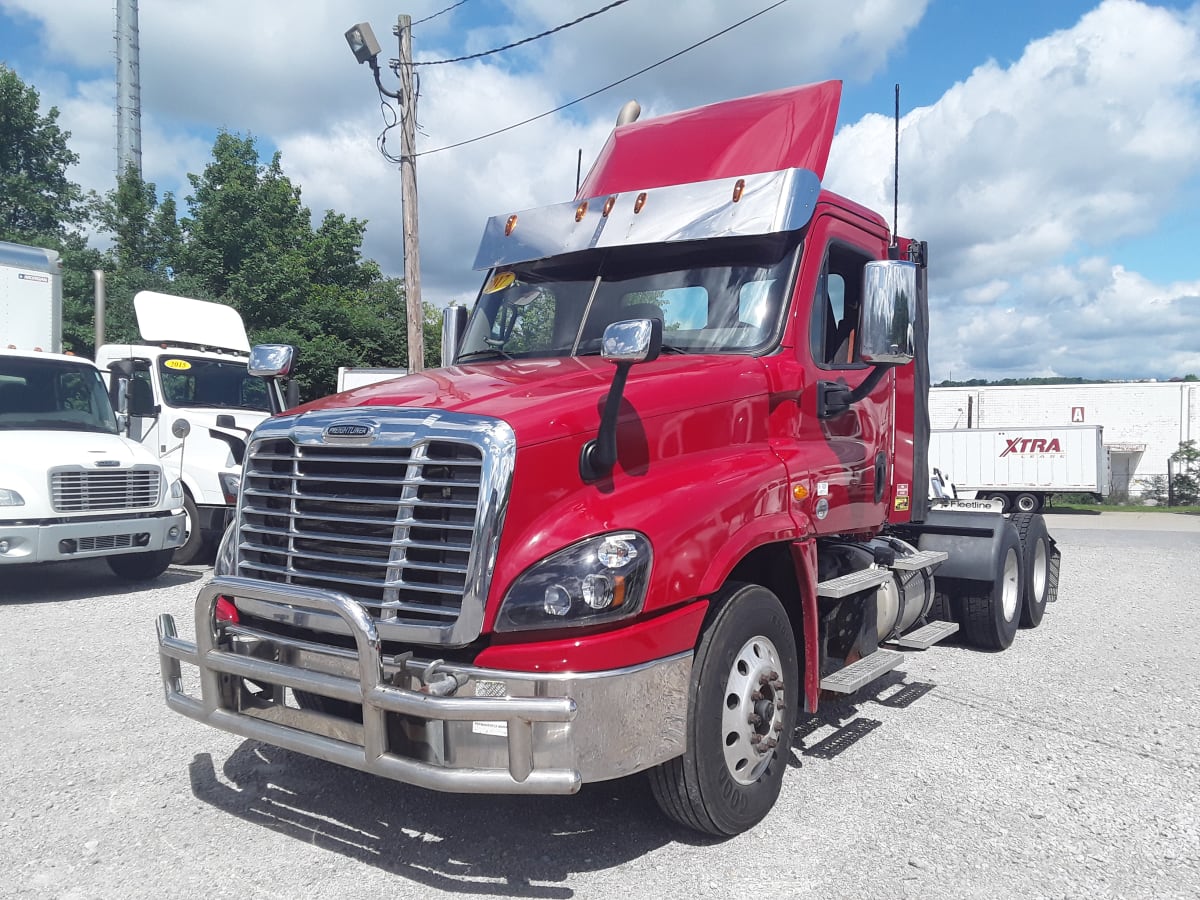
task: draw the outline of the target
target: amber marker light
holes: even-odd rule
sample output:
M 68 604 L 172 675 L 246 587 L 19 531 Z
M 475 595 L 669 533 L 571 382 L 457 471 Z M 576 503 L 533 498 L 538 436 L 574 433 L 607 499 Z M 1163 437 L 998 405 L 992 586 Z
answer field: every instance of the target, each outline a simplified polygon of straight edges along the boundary
M 606 201 L 601 214 L 606 218 L 610 213 L 615 205 L 616 199 L 616 195 L 611 195 Z
M 733 189 L 732 200 L 735 203 L 740 201 L 745 188 L 745 180 L 740 178 L 739 178 L 735 184 Z
M 575 221 L 578 222 L 582 221 L 586 214 L 588 209 L 588 201 L 584 201 L 576 208 Z
M 634 213 L 636 214 L 640 213 L 645 204 L 647 197 L 646 192 L 641 192 L 635 200 L 634 209 Z
M 800 501 L 805 499 L 808 495 L 808 489 L 802 484 L 793 485 L 792 493 L 795 500 Z
M 518 220 L 518 216 L 514 214 L 507 219 L 505 230 L 505 236 L 510 236 L 517 224 Z

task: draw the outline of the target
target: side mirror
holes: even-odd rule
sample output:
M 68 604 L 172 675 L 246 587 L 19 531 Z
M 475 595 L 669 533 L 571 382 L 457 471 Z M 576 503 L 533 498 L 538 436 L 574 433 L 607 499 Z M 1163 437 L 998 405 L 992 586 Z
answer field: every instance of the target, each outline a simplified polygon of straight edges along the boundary
M 864 290 L 860 329 L 860 357 L 864 362 L 878 366 L 893 366 L 906 364 L 912 361 L 915 355 L 913 330 L 916 318 L 917 300 L 917 266 L 913 262 L 892 260 L 866 262 L 864 273 Z
M 289 400 L 295 396 L 294 381 L 290 382 L 286 394 L 281 382 L 292 375 L 296 360 L 295 348 L 289 345 L 275 344 L 255 345 L 251 351 L 247 368 L 250 375 L 262 378 L 266 381 L 269 401 L 272 413 L 276 415 L 297 404 Z
M 457 355 L 458 347 L 466 327 L 467 317 L 467 311 L 464 306 L 452 305 L 443 310 L 441 345 L 441 362 L 444 367 L 452 365 Z
M 653 360 L 660 354 L 662 343 L 662 320 L 656 319 L 636 319 L 617 322 L 608 325 L 604 332 L 601 344 L 601 358 L 617 364 L 626 363 L 631 364 Z
M 295 348 L 289 345 L 275 344 L 255 345 L 251 351 L 248 363 L 248 373 L 253 376 L 269 378 L 274 377 L 287 377 L 291 375 L 295 360 Z
M 580 458 L 580 475 L 586 481 L 595 481 L 609 474 L 617 462 L 617 419 L 628 374 L 634 364 L 651 361 L 658 357 L 662 347 L 663 321 L 657 318 L 643 318 L 616 322 L 606 326 L 601 343 L 601 358 L 616 365 L 616 372 L 606 400 L 596 438 L 584 444 Z

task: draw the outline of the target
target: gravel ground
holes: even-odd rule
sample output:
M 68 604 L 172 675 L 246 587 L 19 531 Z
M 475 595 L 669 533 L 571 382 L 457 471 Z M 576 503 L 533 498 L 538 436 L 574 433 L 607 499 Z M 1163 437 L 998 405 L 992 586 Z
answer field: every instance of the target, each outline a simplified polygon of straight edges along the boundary
M 171 611 L 189 635 L 192 601 L 206 568 L 174 568 L 150 590 L 123 592 L 101 563 L 0 573 L 0 707 L 6 732 L 0 744 L 0 897 L 116 898 L 189 896 L 254 898 L 511 896 L 536 898 L 821 896 L 826 897 L 1196 897 L 1200 892 L 1200 707 L 1194 699 L 1200 668 L 1196 618 L 1200 603 L 1200 520 L 1157 514 L 1131 519 L 1108 515 L 1047 517 L 1065 555 L 1060 596 L 1039 629 L 1021 632 L 1012 650 L 992 655 L 945 644 L 910 656 L 902 670 L 800 726 L 779 805 L 760 827 L 725 842 L 702 839 L 661 819 L 642 779 L 588 786 L 576 797 L 494 798 L 436 794 L 389 782 L 211 730 L 169 711 L 161 698 L 153 618 Z

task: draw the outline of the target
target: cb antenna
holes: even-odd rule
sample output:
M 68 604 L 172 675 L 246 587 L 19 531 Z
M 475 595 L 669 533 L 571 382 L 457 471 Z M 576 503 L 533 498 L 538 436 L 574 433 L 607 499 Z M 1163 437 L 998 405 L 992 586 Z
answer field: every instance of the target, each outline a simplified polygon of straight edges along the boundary
M 898 244 L 898 192 L 899 170 L 899 143 L 900 121 L 900 84 L 895 83 L 895 95 L 894 130 L 895 134 L 894 143 L 894 212 L 892 238 L 893 247 Z

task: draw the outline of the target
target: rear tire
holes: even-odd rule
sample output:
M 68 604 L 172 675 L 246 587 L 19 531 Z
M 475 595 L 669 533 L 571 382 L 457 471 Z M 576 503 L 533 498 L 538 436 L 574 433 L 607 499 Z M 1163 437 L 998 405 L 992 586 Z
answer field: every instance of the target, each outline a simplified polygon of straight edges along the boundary
M 133 581 L 142 581 L 151 580 L 161 575 L 171 563 L 175 550 L 171 549 L 129 554 L 107 557 L 107 562 L 113 573 L 124 580 Z
M 997 501 L 1001 504 L 1000 512 L 1005 513 L 1009 512 L 1012 504 L 1009 496 L 1002 493 L 993 493 L 983 495 L 983 499 Z
M 730 584 L 714 599 L 693 662 L 689 698 L 686 753 L 649 771 L 649 781 L 656 800 L 666 816 L 694 830 L 725 837 L 744 832 L 761 821 L 774 806 L 780 791 L 802 691 L 792 623 L 778 598 L 766 588 L 751 584 Z
M 1022 587 L 1024 583 L 1021 544 L 1017 528 L 1008 520 L 1004 519 L 996 569 L 990 582 L 966 582 L 976 590 L 964 593 L 961 599 L 963 636 L 972 645 L 982 649 L 1001 650 L 1008 648 L 1013 642 L 1021 616 Z
M 1023 567 L 1023 581 L 1020 625 L 1029 628 L 1037 627 L 1042 620 L 1051 588 L 1051 571 L 1050 566 L 1051 550 L 1050 541 L 1043 517 L 1035 513 L 1015 513 L 1011 518 L 1020 538 Z
M 1036 513 L 1042 508 L 1043 502 L 1043 498 L 1038 494 L 1027 492 L 1023 492 L 1016 495 L 1013 506 L 1016 513 Z

